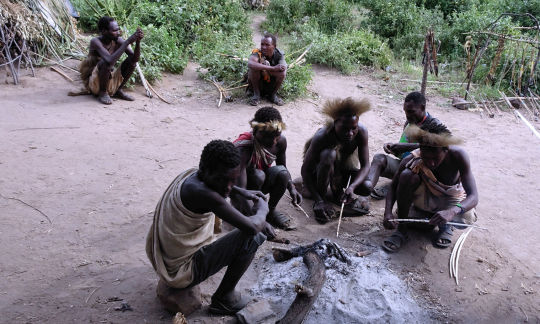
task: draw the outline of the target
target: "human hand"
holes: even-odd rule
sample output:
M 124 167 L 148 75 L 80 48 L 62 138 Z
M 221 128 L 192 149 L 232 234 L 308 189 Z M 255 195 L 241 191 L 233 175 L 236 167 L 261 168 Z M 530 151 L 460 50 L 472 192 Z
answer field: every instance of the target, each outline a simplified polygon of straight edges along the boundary
M 390 221 L 396 218 L 394 214 L 391 212 L 385 212 L 383 220 L 383 224 L 384 228 L 389 229 L 393 229 L 397 228 L 397 222 L 392 221 Z
M 262 232 L 266 237 L 267 235 L 267 239 L 270 240 L 276 237 L 275 229 L 267 222 L 265 222 Z
M 430 226 L 431 225 L 441 226 L 452 220 L 457 214 L 456 212 L 451 209 L 447 209 L 445 210 L 439 211 L 432 216 L 429 222 Z
M 313 207 L 314 212 L 315 214 L 315 218 L 319 221 L 325 222 L 331 219 L 334 215 L 335 211 L 332 205 L 329 203 L 325 201 L 321 200 L 321 201 L 316 202 Z
M 347 204 L 351 203 L 354 199 L 354 190 L 356 189 L 351 186 L 350 186 L 344 190 L 344 192 L 341 197 L 340 201 L 343 203 Z
M 135 31 L 136 36 L 137 34 L 136 41 L 139 41 L 143 39 L 144 38 L 144 34 L 142 30 L 143 29 L 137 28 L 136 33 Z
M 286 70 L 286 66 L 282 64 L 277 64 L 279 65 L 274 66 L 274 71 L 278 72 L 282 72 Z
M 254 200 L 254 204 L 252 209 L 254 213 L 252 214 L 254 214 L 260 211 L 264 212 L 265 216 L 269 211 L 269 209 L 268 204 L 266 200 L 262 198 L 257 196 L 258 197 Z
M 396 145 L 392 143 L 385 143 L 383 146 L 384 151 L 388 154 L 392 154 L 395 155 L 394 151 L 396 147 Z
M 296 190 L 294 186 L 293 185 L 289 191 L 290 195 L 292 199 L 292 203 L 297 205 L 301 203 L 302 201 L 302 195 Z
M 238 195 L 246 199 L 246 200 L 250 200 L 254 202 L 260 198 L 261 198 L 265 200 L 267 199 L 265 195 L 260 191 L 254 190 L 249 190 L 241 188 L 236 188 L 237 190 Z

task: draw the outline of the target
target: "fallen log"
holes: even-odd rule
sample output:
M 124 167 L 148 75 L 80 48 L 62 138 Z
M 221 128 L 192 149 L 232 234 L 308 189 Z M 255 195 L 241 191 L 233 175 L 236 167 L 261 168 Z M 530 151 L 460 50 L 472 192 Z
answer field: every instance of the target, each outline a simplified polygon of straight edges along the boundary
M 307 266 L 309 274 L 303 285 L 296 285 L 295 289 L 297 293 L 297 295 L 284 317 L 276 323 L 297 324 L 301 324 L 316 300 L 326 279 L 325 272 L 325 267 L 323 259 L 314 251 L 307 251 L 303 257 L 303 261 Z

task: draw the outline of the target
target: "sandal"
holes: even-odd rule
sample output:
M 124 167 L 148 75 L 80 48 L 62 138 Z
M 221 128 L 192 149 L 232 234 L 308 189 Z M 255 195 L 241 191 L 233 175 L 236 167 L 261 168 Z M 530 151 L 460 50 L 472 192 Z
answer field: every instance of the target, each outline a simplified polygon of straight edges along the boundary
M 282 213 L 277 211 L 275 209 L 271 211 L 270 211 L 266 217 L 266 221 L 272 225 L 273 227 L 288 231 L 296 229 L 296 227 L 295 226 L 291 224 L 291 218 L 290 218 L 286 215 Z
M 209 307 L 209 312 L 213 314 L 220 315 L 233 315 L 244 308 L 250 301 L 241 297 L 235 304 L 229 304 L 226 302 L 213 298 Z
M 369 203 L 367 199 L 367 198 L 357 198 L 352 202 L 350 203 L 345 205 L 343 211 L 343 215 L 344 217 L 348 217 L 361 216 L 369 213 Z
M 388 186 L 381 186 L 373 189 L 370 195 L 373 199 L 378 200 L 386 199 L 385 198 L 389 190 Z
M 444 249 L 444 248 L 448 248 L 451 244 L 452 243 L 453 227 L 454 226 L 446 224 L 444 225 L 439 227 L 439 231 L 435 237 L 434 243 L 436 247 Z
M 248 98 L 248 103 L 253 106 L 258 106 L 260 102 L 260 97 L 254 96 L 252 96 L 249 100 Z
M 397 229 L 391 236 L 384 240 L 382 246 L 385 251 L 392 253 L 397 252 L 401 247 L 408 239 L 408 236 L 404 233 L 398 230 Z

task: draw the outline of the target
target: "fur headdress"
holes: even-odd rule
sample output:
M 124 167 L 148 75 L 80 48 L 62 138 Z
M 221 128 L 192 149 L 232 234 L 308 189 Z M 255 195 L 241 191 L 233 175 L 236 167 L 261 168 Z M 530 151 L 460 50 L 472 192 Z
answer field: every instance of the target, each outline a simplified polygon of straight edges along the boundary
M 264 122 L 250 121 L 250 126 L 255 130 L 269 132 L 280 132 L 286 129 L 286 125 L 281 121 L 275 120 L 271 120 L 273 121 Z
M 346 115 L 353 116 L 359 116 L 370 109 L 370 104 L 367 99 L 363 99 L 359 101 L 349 97 L 344 99 L 336 99 L 328 100 L 324 105 L 322 112 L 333 120 L 335 120 L 341 117 Z
M 454 136 L 450 132 L 433 133 L 420 129 L 418 126 L 410 124 L 405 131 L 406 138 L 412 143 L 418 143 L 422 146 L 437 147 L 447 147 L 451 145 L 457 145 L 462 144 L 463 140 Z

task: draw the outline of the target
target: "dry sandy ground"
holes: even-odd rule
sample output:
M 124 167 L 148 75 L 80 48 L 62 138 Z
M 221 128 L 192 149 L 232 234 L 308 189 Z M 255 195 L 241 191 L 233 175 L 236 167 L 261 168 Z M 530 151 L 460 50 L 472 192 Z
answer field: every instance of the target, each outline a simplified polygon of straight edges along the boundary
M 21 86 L 1 83 L 0 90 L 0 195 L 0 323 L 169 323 L 172 316 L 161 309 L 154 292 L 157 280 L 144 251 L 145 238 L 153 217 L 152 212 L 162 192 L 179 172 L 197 164 L 202 147 L 212 139 L 232 139 L 247 129 L 255 110 L 242 99 L 216 108 L 216 94 L 213 86 L 197 78 L 194 65 L 190 64 L 183 75 L 165 76 L 156 88 L 174 103 L 170 105 L 144 97 L 140 88 L 135 89 L 136 102 L 115 101 L 112 106 L 102 106 L 92 96 L 68 97 L 66 93 L 79 87 L 47 69 L 38 69 L 36 78 L 23 77 Z M 540 141 L 509 112 L 491 119 L 474 112 L 454 110 L 447 99 L 429 93 L 428 110 L 465 140 L 480 193 L 479 224 L 488 231 L 474 230 L 465 244 L 461 258 L 459 287 L 448 276 L 449 249 L 440 251 L 432 246 L 428 235 L 418 234 L 397 254 L 387 255 L 391 270 L 400 276 L 421 305 L 430 310 L 434 319 L 443 322 L 540 322 L 540 262 L 538 258 L 540 178 Z M 407 85 L 382 81 L 369 72 L 347 77 L 328 69 L 318 67 L 310 89 L 319 97 L 291 102 L 279 108 L 288 127 L 284 134 L 288 140 L 288 165 L 293 177 L 299 176 L 303 143 L 324 122 L 319 109 L 326 98 L 341 97 L 369 98 L 373 109 L 360 118 L 369 131 L 370 156 L 381 151 L 383 142 L 399 140 L 404 118 L 401 108 Z M 388 232 L 382 228 L 383 202 L 373 202 L 371 215 L 345 219 L 338 243 L 352 251 L 376 250 Z M 297 220 L 298 231 L 279 233 L 295 242 L 308 244 L 321 237 L 335 238 L 336 222 L 321 225 L 297 212 L 284 198 L 279 206 Z M 190 321 L 207 323 L 226 322 L 232 318 L 209 317 L 204 309 L 190 317 Z M 207 302 L 220 277 L 219 273 L 202 286 Z M 257 279 L 257 272 L 251 267 L 242 283 L 242 287 L 252 286 Z M 121 301 L 111 301 L 115 296 L 129 303 L 134 311 L 114 311 Z M 258 258 L 268 254 L 274 243 L 266 243 L 258 253 Z M 312 202 L 306 201 L 302 205 L 310 212 Z

